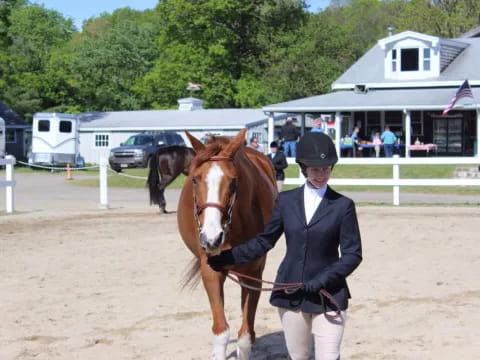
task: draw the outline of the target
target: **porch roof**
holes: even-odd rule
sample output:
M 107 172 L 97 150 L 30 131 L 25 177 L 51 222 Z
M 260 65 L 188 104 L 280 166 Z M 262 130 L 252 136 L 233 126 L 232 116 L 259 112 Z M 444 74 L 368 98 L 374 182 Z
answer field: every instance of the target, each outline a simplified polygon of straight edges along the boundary
M 378 89 L 370 90 L 365 93 L 359 93 L 352 91 L 339 91 L 321 95 L 299 99 L 281 103 L 264 106 L 262 110 L 266 112 L 286 112 L 293 113 L 326 112 L 369 111 L 421 110 L 444 110 L 458 89 L 448 88 L 416 88 L 414 89 Z M 476 99 L 480 99 L 480 88 L 471 88 L 475 99 L 467 98 L 460 99 L 456 104 L 455 109 L 472 110 L 477 107 Z

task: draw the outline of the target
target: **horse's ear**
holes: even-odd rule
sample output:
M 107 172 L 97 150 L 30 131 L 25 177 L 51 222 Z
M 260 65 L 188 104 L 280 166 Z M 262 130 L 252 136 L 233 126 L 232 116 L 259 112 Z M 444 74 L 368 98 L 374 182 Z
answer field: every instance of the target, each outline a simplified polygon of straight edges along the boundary
M 185 129 L 185 133 L 187 137 L 192 145 L 193 149 L 198 153 L 199 152 L 205 148 L 205 145 L 195 137 L 192 135 L 186 130 Z
M 221 153 L 222 156 L 226 156 L 232 158 L 241 146 L 244 145 L 246 132 L 247 131 L 246 129 L 242 129 L 230 142 Z

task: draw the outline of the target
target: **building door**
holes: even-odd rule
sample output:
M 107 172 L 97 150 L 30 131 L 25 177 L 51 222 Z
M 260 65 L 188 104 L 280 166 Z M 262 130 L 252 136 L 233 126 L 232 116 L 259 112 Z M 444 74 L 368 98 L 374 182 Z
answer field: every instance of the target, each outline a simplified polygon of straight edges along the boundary
M 454 118 L 445 118 L 433 118 L 433 143 L 437 144 L 438 148 L 437 152 L 443 155 L 462 156 L 463 152 L 463 119 L 458 117 Z

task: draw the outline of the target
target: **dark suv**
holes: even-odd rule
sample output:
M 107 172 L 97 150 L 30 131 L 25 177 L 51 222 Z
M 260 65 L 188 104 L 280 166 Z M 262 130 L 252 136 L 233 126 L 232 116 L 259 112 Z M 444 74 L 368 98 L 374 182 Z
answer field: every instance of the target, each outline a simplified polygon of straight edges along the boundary
M 178 134 L 174 132 L 162 132 L 158 133 L 143 133 L 132 136 L 118 147 L 114 148 L 110 151 L 109 162 L 111 168 L 116 171 L 120 171 L 124 168 L 147 167 L 150 159 L 157 149 L 161 147 L 175 145 L 180 145 L 185 146 L 185 143 L 182 137 Z

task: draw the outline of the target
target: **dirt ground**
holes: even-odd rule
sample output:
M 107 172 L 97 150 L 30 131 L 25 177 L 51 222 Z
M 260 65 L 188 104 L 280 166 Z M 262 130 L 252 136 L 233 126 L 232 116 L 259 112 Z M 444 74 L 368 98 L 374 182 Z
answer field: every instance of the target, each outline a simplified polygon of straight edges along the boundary
M 96 359 L 148 359 L 177 360 L 208 359 L 210 352 L 210 315 L 207 298 L 201 286 L 193 291 L 181 291 L 179 286 L 184 270 L 191 258 L 178 234 L 175 214 L 159 215 L 156 208 L 147 206 L 146 196 L 129 206 L 128 196 L 114 193 L 113 203 L 120 204 L 109 210 L 98 210 L 84 198 L 85 206 L 65 206 L 65 209 L 47 205 L 27 206 L 21 214 L 0 217 L 0 360 L 25 359 Z M 349 280 L 353 297 L 349 311 L 341 359 L 476 359 L 480 351 L 480 292 L 478 231 L 480 212 L 479 207 L 359 207 L 358 211 L 364 247 L 364 261 Z M 276 310 L 268 304 L 268 294 L 262 294 L 257 317 L 257 339 L 252 359 L 288 359 Z M 226 308 L 231 327 L 230 353 L 235 350 L 235 335 L 240 323 L 240 291 L 236 283 L 226 282 Z M 281 239 L 268 258 L 265 279 L 273 279 L 284 252 L 284 245 Z

